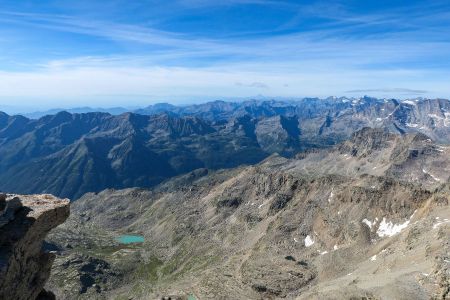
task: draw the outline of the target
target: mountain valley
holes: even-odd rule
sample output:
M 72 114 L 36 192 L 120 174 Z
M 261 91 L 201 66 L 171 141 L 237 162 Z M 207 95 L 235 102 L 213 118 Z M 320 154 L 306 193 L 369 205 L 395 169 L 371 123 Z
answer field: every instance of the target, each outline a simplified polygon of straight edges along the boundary
M 450 248 L 449 171 L 449 148 L 437 145 L 421 133 L 394 134 L 385 129 L 362 128 L 346 141 L 331 148 L 308 151 L 289 158 L 274 154 L 255 165 L 213 171 L 201 169 L 170 179 L 150 189 L 133 188 L 121 190 L 108 189 L 99 193 L 88 193 L 73 203 L 71 217 L 48 237 L 56 245 L 60 254 L 56 260 L 48 286 L 56 294 L 71 299 L 162 299 L 166 297 L 177 299 L 274 299 L 447 299 L 450 288 Z M 144 237 L 144 243 L 120 244 L 116 238 L 122 235 L 138 235 Z

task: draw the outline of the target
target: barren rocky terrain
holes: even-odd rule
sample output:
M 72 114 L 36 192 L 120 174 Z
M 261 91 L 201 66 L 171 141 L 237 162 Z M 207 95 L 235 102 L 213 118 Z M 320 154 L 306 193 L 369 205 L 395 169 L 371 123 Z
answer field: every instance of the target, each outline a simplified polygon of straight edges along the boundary
M 304 152 L 291 159 L 273 155 L 256 165 L 216 171 L 200 169 L 164 182 L 151 189 L 106 190 L 99 193 L 88 193 L 72 204 L 72 213 L 67 222 L 52 233 L 49 240 L 57 245 L 60 253 L 54 266 L 48 288 L 66 299 L 156 299 L 169 296 L 175 299 L 277 299 L 448 299 L 450 289 L 450 267 L 449 148 L 435 143 L 422 133 L 398 135 L 383 129 L 365 128 L 352 135 L 349 140 L 330 149 Z M 123 234 L 143 236 L 144 243 L 121 244 L 116 239 Z

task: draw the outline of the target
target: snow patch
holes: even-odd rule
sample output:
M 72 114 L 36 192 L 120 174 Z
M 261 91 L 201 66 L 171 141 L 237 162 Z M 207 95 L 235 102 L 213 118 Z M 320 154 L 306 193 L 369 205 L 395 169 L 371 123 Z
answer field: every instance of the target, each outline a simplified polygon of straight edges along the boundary
M 417 211 L 418 210 L 415 210 L 408 220 L 401 224 L 394 224 L 390 221 L 391 222 L 387 222 L 385 217 L 383 217 L 383 219 L 379 225 L 377 232 L 378 236 L 382 237 L 387 236 L 392 236 L 398 233 L 399 233 L 408 226 L 411 220 L 414 216 Z
M 448 219 L 444 219 L 444 221 L 439 221 L 435 224 L 433 225 L 433 229 L 436 229 L 443 224 L 448 223 L 450 223 L 450 221 Z
M 332 190 L 328 198 L 328 202 L 331 203 L 333 199 L 334 195 L 333 191 Z
M 436 181 L 442 181 L 440 179 L 431 174 L 428 174 Z
M 408 226 L 410 222 L 409 220 L 401 224 L 393 224 L 391 221 L 387 222 L 385 217 L 384 217 L 381 222 L 378 228 L 377 233 L 379 237 L 391 236 L 395 235 L 399 233 Z
M 428 114 L 429 117 L 436 119 L 444 119 L 444 118 L 435 114 Z
M 372 261 L 376 261 L 377 257 L 377 255 L 373 255 L 370 259 Z
M 450 113 L 446 112 L 444 113 L 445 117 L 444 124 L 445 127 L 449 127 L 450 123 Z
M 366 224 L 371 230 L 372 228 L 372 226 L 377 222 L 373 221 L 375 222 L 372 222 L 365 218 L 365 219 L 362 220 L 362 223 Z
M 333 250 L 338 250 L 338 246 L 336 245 L 334 245 Z
M 441 180 L 425 170 L 426 169 L 422 169 L 422 171 L 423 173 L 428 175 L 432 177 L 433 179 L 433 180 L 437 181 L 441 181 Z
M 416 104 L 417 106 L 416 102 L 410 100 L 407 100 L 403 101 L 403 103 L 415 106 Z
M 306 247 L 309 247 L 313 245 L 314 244 L 314 240 L 309 236 L 311 235 L 307 235 L 305 239 L 304 238 L 304 243 Z

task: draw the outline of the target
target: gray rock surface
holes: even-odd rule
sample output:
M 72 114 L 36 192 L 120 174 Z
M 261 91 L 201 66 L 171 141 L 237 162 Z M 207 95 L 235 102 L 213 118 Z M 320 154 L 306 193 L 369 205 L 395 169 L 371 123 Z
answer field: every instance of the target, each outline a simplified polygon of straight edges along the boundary
M 52 293 L 44 291 L 44 285 L 49 277 L 51 268 L 55 255 L 47 251 L 43 251 L 43 242 L 49 231 L 65 221 L 69 214 L 69 200 L 62 200 L 50 195 L 0 195 L 0 299 L 26 300 L 31 299 L 52 299 Z
M 72 204 L 73 213 L 66 223 L 51 234 L 48 238 L 62 246 L 70 244 L 57 259 L 48 288 L 71 299 L 108 299 L 112 298 L 159 299 L 166 297 L 186 299 L 191 293 L 199 299 L 362 299 L 445 299 L 449 297 L 450 280 L 449 271 L 450 219 L 449 148 L 437 145 L 421 134 L 396 135 L 377 129 L 363 129 L 346 142 L 332 149 L 311 152 L 292 159 L 273 155 L 259 164 L 232 169 L 206 172 L 201 170 L 170 180 L 150 190 L 142 189 L 106 190 L 100 193 L 88 193 Z M 103 272 L 84 293 L 67 294 L 68 287 L 82 286 L 76 274 L 84 274 L 83 265 L 73 261 L 73 256 L 87 253 Z M 116 243 L 115 238 L 124 234 L 136 234 L 145 237 L 144 243 L 128 245 Z M 113 272 L 103 270 L 107 264 Z

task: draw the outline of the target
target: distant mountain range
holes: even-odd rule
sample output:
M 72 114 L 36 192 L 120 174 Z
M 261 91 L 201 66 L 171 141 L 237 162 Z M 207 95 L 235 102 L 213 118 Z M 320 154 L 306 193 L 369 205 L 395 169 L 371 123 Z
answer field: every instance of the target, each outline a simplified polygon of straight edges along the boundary
M 75 108 L 64 109 L 62 108 L 57 108 L 44 111 L 38 111 L 29 113 L 21 114 L 24 116 L 31 119 L 38 119 L 44 116 L 57 114 L 57 113 L 65 111 L 65 112 L 74 113 L 80 113 L 101 112 L 108 113 L 114 115 L 118 115 L 124 113 L 133 111 L 135 109 L 129 109 L 121 107 L 104 108 L 82 107 L 77 107 Z
M 405 101 L 365 97 L 357 99 L 337 98 L 318 99 L 311 98 L 294 101 L 249 101 L 237 103 L 219 101 L 181 107 L 168 104 L 157 104 L 132 112 L 121 113 L 122 108 L 118 108 L 112 113 L 99 112 L 75 113 L 61 112 L 36 119 L 0 114 L 0 189 L 8 192 L 27 193 L 50 193 L 63 197 L 77 198 L 88 192 L 97 192 L 107 188 L 150 187 L 176 175 L 201 168 L 214 169 L 234 167 L 243 164 L 254 164 L 274 153 L 289 157 L 306 150 L 332 146 L 348 138 L 355 132 L 365 127 L 384 128 L 390 132 L 401 134 L 419 132 L 440 143 L 450 143 L 450 101 L 442 99 L 418 99 Z
M 285 100 L 252 100 L 240 102 L 234 102 L 216 101 L 199 104 L 180 106 L 164 103 L 160 103 L 137 109 L 129 109 L 120 107 L 112 108 L 98 108 L 84 107 L 68 109 L 55 109 L 43 112 L 39 112 L 23 115 L 28 118 L 37 119 L 46 115 L 51 115 L 64 111 L 71 113 L 78 113 L 101 112 L 117 115 L 129 112 L 144 115 L 155 115 L 165 113 L 178 117 L 189 116 L 194 116 L 208 121 L 217 122 L 227 121 L 233 118 L 247 116 L 258 118 L 278 116 L 295 117 L 302 121 L 318 120 L 322 117 L 326 117 L 330 126 L 332 122 L 343 122 L 349 119 L 349 115 L 358 114 L 350 118 L 356 122 L 361 121 L 373 127 L 393 126 L 395 131 L 402 133 L 418 131 L 431 136 L 439 141 L 447 141 L 446 130 L 441 128 L 450 127 L 450 116 L 449 99 L 429 99 L 419 98 L 407 100 L 385 99 L 379 99 L 365 96 L 361 98 L 331 97 L 325 99 L 313 98 L 306 98 L 291 101 Z M 329 126 L 324 126 L 324 131 Z

